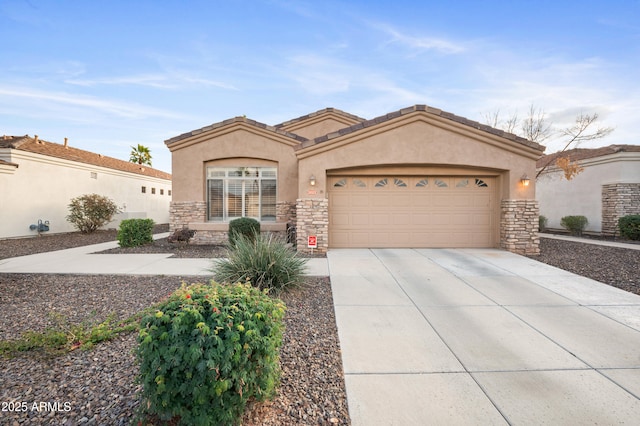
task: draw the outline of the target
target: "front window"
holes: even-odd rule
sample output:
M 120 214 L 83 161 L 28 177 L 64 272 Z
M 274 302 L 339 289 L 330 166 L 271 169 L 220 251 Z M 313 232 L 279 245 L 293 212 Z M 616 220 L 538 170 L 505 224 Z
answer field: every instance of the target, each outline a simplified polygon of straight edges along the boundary
M 208 221 L 226 221 L 241 217 L 248 217 L 263 221 L 276 221 L 276 205 L 277 171 L 276 167 L 207 167 L 207 191 Z

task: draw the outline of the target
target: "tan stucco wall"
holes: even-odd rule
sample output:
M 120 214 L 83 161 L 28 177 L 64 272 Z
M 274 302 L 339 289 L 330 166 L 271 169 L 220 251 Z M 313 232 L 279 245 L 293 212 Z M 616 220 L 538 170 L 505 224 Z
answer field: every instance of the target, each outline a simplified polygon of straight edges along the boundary
M 519 179 L 525 174 L 531 179 L 535 174 L 535 160 L 541 155 L 538 151 L 510 141 L 488 135 L 428 117 L 423 114 L 413 114 L 408 117 L 395 120 L 383 128 L 363 130 L 358 133 L 324 142 L 298 151 L 300 180 L 298 190 L 303 198 L 309 189 L 308 176 L 315 175 L 317 182 L 315 189 L 318 195 L 326 193 L 326 177 L 327 171 L 346 168 L 369 167 L 373 165 L 421 165 L 415 169 L 416 174 L 424 173 L 445 174 L 464 174 L 464 171 L 451 167 L 468 168 L 475 168 L 487 174 L 501 177 L 501 195 L 503 199 L 534 199 L 534 186 L 533 179 L 528 187 L 523 187 Z
M 123 172 L 87 164 L 69 161 L 23 151 L 7 149 L 0 153 L 1 158 L 20 165 L 13 173 L 0 173 L 0 193 L 3 199 L 3 206 L 0 210 L 0 238 L 20 237 L 37 235 L 37 231 L 30 231 L 29 225 L 38 223 L 38 219 L 51 222 L 49 234 L 77 231 L 66 219 L 70 199 L 81 195 L 93 193 L 109 197 L 121 208 L 126 205 L 125 212 L 114 219 L 137 218 L 145 217 L 153 219 L 157 223 L 168 223 L 171 181 Z M 108 224 L 105 228 L 118 228 L 119 221 Z M 147 193 L 141 193 L 141 186 L 146 186 Z M 155 194 L 151 193 L 151 188 L 155 188 Z
M 178 202 L 185 201 L 205 201 L 206 165 L 236 165 L 240 166 L 261 165 L 278 165 L 278 201 L 294 201 L 297 197 L 297 161 L 293 148 L 296 144 L 271 133 L 251 128 L 243 124 L 229 126 L 221 131 L 205 133 L 169 146 L 172 152 L 173 199 Z
M 539 177 L 536 186 L 536 197 L 540 203 L 540 214 L 548 218 L 547 227 L 561 230 L 560 220 L 563 216 L 572 215 L 584 215 L 590 221 L 585 230 L 599 233 L 602 228 L 602 185 L 616 183 L 640 183 L 640 152 L 622 152 L 617 154 L 581 161 L 580 165 L 585 169 L 570 181 L 565 179 L 562 171 L 552 166 Z

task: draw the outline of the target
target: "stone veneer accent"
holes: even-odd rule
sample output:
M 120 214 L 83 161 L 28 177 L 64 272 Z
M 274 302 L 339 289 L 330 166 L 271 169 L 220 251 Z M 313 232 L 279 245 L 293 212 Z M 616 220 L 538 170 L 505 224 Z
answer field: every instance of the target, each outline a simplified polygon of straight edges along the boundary
M 500 247 L 511 252 L 524 255 L 540 255 L 538 228 L 539 224 L 539 205 L 537 200 L 501 200 Z
M 640 214 L 640 183 L 616 183 L 612 184 L 602 184 L 602 235 L 616 235 L 619 233 L 618 224 L 618 219 L 627 215 Z
M 276 221 L 279 223 L 290 223 L 294 225 L 296 224 L 296 202 L 280 201 L 276 203 Z
M 297 199 L 296 204 L 297 247 L 298 252 L 303 253 L 326 253 L 328 249 L 328 226 L 329 222 L 328 207 L 328 199 L 322 198 L 306 198 L 304 199 Z M 312 249 L 308 248 L 307 239 L 309 235 L 317 235 L 317 249 Z
M 187 202 L 171 202 L 170 207 L 169 232 L 173 232 L 176 230 L 188 227 L 188 224 L 194 222 L 198 223 L 206 221 L 206 202 L 202 201 L 189 201 Z
M 227 228 L 228 224 L 219 224 L 218 228 L 225 228 L 224 230 L 220 229 L 213 230 L 209 229 L 201 229 L 209 226 L 206 222 L 206 203 L 202 201 L 191 201 L 187 202 L 172 202 L 170 205 L 170 216 L 169 231 L 172 232 L 184 228 L 190 228 L 189 224 L 195 224 L 195 234 L 189 243 L 195 245 L 224 244 L 228 241 L 228 232 Z M 295 224 L 295 204 L 291 202 L 280 202 L 276 205 L 278 222 L 283 222 Z M 269 232 L 286 240 L 286 231 L 270 230 L 265 231 L 263 227 L 263 232 Z M 266 227 L 273 228 L 273 226 L 265 226 Z

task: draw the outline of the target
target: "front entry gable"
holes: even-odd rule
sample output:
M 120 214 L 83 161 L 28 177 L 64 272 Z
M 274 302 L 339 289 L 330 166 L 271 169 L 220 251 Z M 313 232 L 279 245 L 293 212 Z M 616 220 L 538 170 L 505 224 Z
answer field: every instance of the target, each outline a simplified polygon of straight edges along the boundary
M 328 108 L 276 125 L 275 128 L 294 133 L 308 139 L 312 139 L 335 132 L 367 120 L 356 116 L 334 108 Z

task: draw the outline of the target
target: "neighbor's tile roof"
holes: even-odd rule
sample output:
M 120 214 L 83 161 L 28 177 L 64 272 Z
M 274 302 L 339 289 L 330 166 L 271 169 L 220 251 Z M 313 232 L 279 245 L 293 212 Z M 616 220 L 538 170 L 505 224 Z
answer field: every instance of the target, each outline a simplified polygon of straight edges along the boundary
M 0 137 L 0 148 L 8 148 L 30 152 L 63 159 L 112 169 L 157 178 L 171 180 L 171 174 L 149 167 L 129 162 L 60 144 L 45 141 L 27 136 L 6 136 Z
M 325 108 L 309 114 L 301 116 L 291 120 L 275 125 L 276 128 L 286 127 L 295 123 L 301 122 L 327 113 L 334 113 L 338 115 L 342 116 L 348 119 L 363 122 L 367 120 L 357 116 L 343 111 L 338 109 L 329 107 L 330 108 Z
M 195 136 L 199 134 L 229 125 L 235 123 L 243 123 L 273 132 L 299 142 L 307 141 L 307 139 L 303 137 L 290 132 L 285 131 L 272 126 L 243 117 L 235 117 L 194 130 L 166 140 L 164 144 L 169 145 L 175 142 Z
M 362 129 L 380 124 L 402 116 L 408 114 L 419 111 L 426 112 L 473 128 L 479 130 L 520 143 L 534 149 L 544 151 L 544 147 L 534 142 L 507 132 L 465 118 L 442 110 L 425 105 L 416 105 L 380 116 L 370 120 L 366 120 L 346 128 L 318 137 L 313 140 L 304 143 L 298 148 L 304 148 L 336 138 Z
M 543 156 L 537 161 L 536 168 L 541 168 L 553 163 L 560 157 L 568 157 L 574 161 L 584 160 L 614 154 L 620 152 L 640 152 L 640 145 L 614 145 L 616 144 L 604 147 L 596 148 L 577 148 L 565 151 L 558 152 Z

